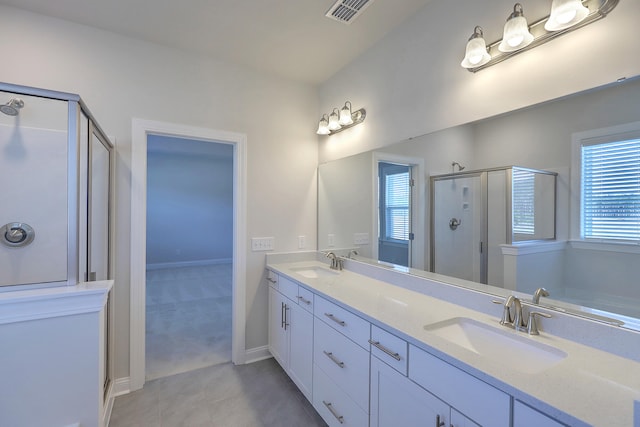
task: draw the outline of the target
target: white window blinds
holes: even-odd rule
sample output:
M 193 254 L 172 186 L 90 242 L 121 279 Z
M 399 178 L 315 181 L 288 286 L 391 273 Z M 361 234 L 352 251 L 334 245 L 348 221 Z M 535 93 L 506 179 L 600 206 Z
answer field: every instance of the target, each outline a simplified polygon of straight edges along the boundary
M 621 141 L 582 146 L 582 238 L 625 240 L 640 241 L 640 138 L 631 140 Z
M 535 231 L 535 173 L 528 171 L 514 168 L 512 172 L 512 201 L 513 207 L 512 212 L 513 232 L 519 234 L 534 235 Z
M 409 225 L 410 177 L 408 172 L 395 174 L 386 175 L 385 180 L 385 188 L 386 192 L 385 196 L 386 204 L 385 208 L 386 212 L 386 236 L 388 239 L 409 240 Z

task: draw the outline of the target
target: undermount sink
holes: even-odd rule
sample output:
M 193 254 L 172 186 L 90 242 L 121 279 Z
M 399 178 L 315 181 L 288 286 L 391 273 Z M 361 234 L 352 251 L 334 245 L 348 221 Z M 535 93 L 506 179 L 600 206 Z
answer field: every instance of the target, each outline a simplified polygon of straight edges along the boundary
M 304 267 L 292 268 L 292 271 L 304 277 L 309 278 L 314 278 L 335 276 L 339 274 L 337 271 L 334 271 L 327 268 L 316 266 L 310 266 L 308 267 Z
M 552 367 L 567 357 L 566 353 L 553 347 L 532 340 L 525 335 L 521 336 L 514 331 L 507 329 L 503 330 L 466 318 L 458 317 L 424 326 L 425 330 L 446 340 L 486 358 L 496 361 L 501 365 L 520 372 L 532 374 L 541 372 Z

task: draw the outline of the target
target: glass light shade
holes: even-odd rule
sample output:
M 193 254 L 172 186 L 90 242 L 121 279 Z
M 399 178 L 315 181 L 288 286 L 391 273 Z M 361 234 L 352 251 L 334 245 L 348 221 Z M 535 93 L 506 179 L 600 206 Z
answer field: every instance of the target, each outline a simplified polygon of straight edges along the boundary
M 466 52 L 465 57 L 461 63 L 461 66 L 465 68 L 472 68 L 480 66 L 485 64 L 491 60 L 491 56 L 487 51 L 485 39 L 481 37 L 475 37 L 469 40 L 466 47 Z
M 351 106 L 349 102 L 347 102 L 344 107 L 340 110 L 339 124 L 343 126 L 352 124 L 353 122 L 351 111 Z
M 328 135 L 330 132 L 328 125 L 329 124 L 328 120 L 325 114 L 325 116 L 323 116 L 319 122 L 319 124 L 318 129 L 316 133 L 320 135 Z
M 589 14 L 589 9 L 583 5 L 580 0 L 553 0 L 552 5 L 551 14 L 544 27 L 548 31 L 558 31 L 568 28 L 577 24 L 586 18 Z
M 509 18 L 505 25 L 503 38 L 498 47 L 499 50 L 503 52 L 512 52 L 523 48 L 530 44 L 533 41 L 534 37 L 529 31 L 527 21 L 523 15 Z
M 341 128 L 341 126 L 339 122 L 339 117 L 337 112 L 337 108 L 330 114 L 328 124 L 328 129 L 332 131 L 337 130 Z

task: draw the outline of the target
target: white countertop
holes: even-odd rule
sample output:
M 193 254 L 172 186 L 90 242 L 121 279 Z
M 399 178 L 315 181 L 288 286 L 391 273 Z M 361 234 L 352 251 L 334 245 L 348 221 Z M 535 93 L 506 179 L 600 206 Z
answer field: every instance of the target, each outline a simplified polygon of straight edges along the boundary
M 457 305 L 363 275 L 344 270 L 333 276 L 322 276 L 316 279 L 307 278 L 292 270 L 303 267 L 328 266 L 318 261 L 268 263 L 268 268 L 288 277 L 314 292 L 347 308 L 373 323 L 395 333 L 409 342 L 439 357 L 558 420 L 572 426 L 634 427 L 634 400 L 640 400 L 640 363 L 635 361 L 546 333 L 542 330 L 537 337 L 514 331 L 499 324 L 502 307 L 497 305 L 494 316 Z M 518 369 L 511 369 L 499 360 L 493 360 L 479 355 L 424 329 L 424 326 L 455 317 L 468 318 L 529 340 L 544 344 L 565 352 L 568 356 L 544 371 L 532 374 Z M 488 305 L 493 297 L 486 295 Z

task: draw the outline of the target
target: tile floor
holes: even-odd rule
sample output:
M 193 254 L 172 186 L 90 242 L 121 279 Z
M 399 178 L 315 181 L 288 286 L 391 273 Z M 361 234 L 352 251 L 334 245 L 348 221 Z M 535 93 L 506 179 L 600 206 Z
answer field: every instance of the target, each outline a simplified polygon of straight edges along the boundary
M 141 390 L 116 398 L 109 427 L 182 427 L 326 427 L 326 425 L 307 400 L 283 371 L 273 358 L 252 364 L 236 366 L 230 362 L 150 381 Z
M 214 265 L 151 270 L 147 270 L 146 303 L 146 379 L 150 380 L 221 363 L 225 363 L 231 361 L 232 271 L 232 263 Z

